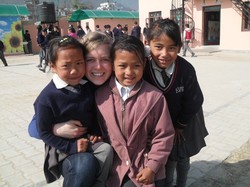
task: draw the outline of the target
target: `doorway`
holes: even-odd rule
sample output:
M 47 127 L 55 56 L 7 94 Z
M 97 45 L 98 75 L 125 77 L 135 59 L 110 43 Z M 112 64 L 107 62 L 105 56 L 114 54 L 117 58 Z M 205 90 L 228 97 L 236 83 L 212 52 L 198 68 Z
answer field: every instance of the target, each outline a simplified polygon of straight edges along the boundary
M 204 20 L 204 41 L 204 45 L 219 45 L 220 43 L 220 11 L 221 7 L 219 6 L 208 6 L 210 7 L 205 7 L 203 8 Z

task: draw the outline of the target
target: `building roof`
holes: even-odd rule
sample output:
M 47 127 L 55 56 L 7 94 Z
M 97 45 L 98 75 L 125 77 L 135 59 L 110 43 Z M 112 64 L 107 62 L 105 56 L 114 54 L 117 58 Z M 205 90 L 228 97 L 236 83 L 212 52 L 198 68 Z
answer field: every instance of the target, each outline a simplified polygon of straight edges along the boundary
M 109 18 L 124 19 L 122 18 L 131 19 L 138 19 L 139 17 L 139 12 L 135 11 L 125 11 L 103 10 L 76 10 L 71 16 L 69 20 L 71 22 L 79 21 L 82 20 L 92 18 L 98 18 L 102 19 L 105 18 Z
M 7 5 L 0 5 L 0 16 L 25 16 L 30 15 L 30 13 L 25 5 L 13 5 L 7 4 L 9 5 L 5 4 Z

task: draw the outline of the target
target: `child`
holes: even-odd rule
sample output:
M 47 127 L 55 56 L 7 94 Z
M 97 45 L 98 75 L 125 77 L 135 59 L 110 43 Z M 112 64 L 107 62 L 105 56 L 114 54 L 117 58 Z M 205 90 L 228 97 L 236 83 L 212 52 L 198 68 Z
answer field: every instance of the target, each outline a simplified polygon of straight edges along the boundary
M 140 40 L 132 36 L 126 36 L 115 41 L 111 48 L 111 59 L 113 63 L 114 75 L 107 83 L 96 91 L 96 101 L 100 116 L 100 124 L 104 134 L 103 137 L 107 138 L 115 151 L 113 163 L 112 171 L 109 177 L 107 186 L 113 187 L 124 186 L 142 186 L 146 185 L 153 186 L 159 186 L 164 185 L 165 171 L 165 164 L 172 147 L 174 134 L 174 130 L 172 124 L 165 99 L 161 92 L 153 86 L 143 80 L 142 79 L 145 64 L 144 51 L 144 45 Z
M 151 53 L 151 55 L 145 68 L 144 78 L 152 84 L 159 88 L 163 93 L 167 100 L 171 117 L 175 130 L 175 137 L 174 146 L 172 150 L 166 166 L 166 186 L 173 186 L 173 178 L 175 168 L 177 173 L 177 187 L 184 187 L 186 183 L 188 171 L 190 166 L 190 162 L 189 157 L 198 153 L 205 144 L 204 137 L 208 134 L 206 129 L 202 110 L 203 96 L 202 92 L 198 83 L 194 67 L 184 59 L 177 55 L 179 52 L 182 45 L 179 26 L 172 20 L 168 19 L 161 19 L 154 22 L 147 32 L 147 38 L 149 42 Z
M 62 38 L 56 38 L 51 41 L 48 53 L 53 73 L 53 80 L 45 87 L 36 100 L 34 104 L 37 125 L 39 134 L 41 138 L 45 143 L 45 157 L 44 170 L 47 182 L 52 182 L 61 176 L 61 172 L 64 176 L 64 186 L 92 186 L 94 185 L 88 181 L 94 181 L 91 179 L 86 180 L 88 177 L 88 172 L 81 170 L 84 156 L 82 154 L 88 152 L 92 153 L 96 151 L 95 156 L 99 159 L 100 169 L 101 171 L 99 183 L 93 186 L 104 186 L 108 175 L 109 167 L 111 167 L 112 161 L 112 148 L 108 144 L 100 142 L 92 145 L 89 141 L 87 135 L 78 139 L 68 139 L 62 138 L 53 134 L 53 124 L 64 122 L 70 120 L 77 120 L 81 122 L 81 124 L 88 128 L 88 132 L 91 134 L 99 134 L 98 130 L 99 128 L 95 120 L 94 99 L 93 93 L 88 82 L 81 79 L 85 74 L 85 47 L 72 37 L 64 37 Z M 107 157 L 111 157 L 109 162 L 105 162 Z M 99 147 L 103 147 L 100 152 Z M 92 170 L 93 168 L 88 168 Z

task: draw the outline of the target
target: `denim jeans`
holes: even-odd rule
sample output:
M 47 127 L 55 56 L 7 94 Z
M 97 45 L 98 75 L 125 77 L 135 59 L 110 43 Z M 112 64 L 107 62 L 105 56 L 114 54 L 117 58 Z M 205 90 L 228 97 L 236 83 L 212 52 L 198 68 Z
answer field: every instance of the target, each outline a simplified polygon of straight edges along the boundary
M 166 166 L 166 187 L 172 187 L 174 182 L 174 171 L 176 170 L 177 177 L 176 178 L 176 186 L 179 187 L 184 187 L 186 186 L 187 176 L 188 172 L 190 168 L 190 158 L 188 157 L 186 158 L 180 159 L 177 161 L 168 160 Z
M 79 153 L 68 156 L 63 162 L 62 165 L 62 173 L 64 177 L 63 187 L 88 187 L 92 187 L 95 182 L 97 175 L 98 177 L 99 168 L 99 164 L 97 160 L 93 154 L 91 153 L 86 152 L 84 153 Z

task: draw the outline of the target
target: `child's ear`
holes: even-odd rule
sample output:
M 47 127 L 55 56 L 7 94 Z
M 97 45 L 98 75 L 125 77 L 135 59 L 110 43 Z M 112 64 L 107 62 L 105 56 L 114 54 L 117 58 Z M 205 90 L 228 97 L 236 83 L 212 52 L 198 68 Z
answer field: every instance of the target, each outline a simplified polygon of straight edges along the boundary
M 179 54 L 181 50 L 181 46 L 179 46 L 178 48 L 178 52 Z
M 54 64 L 50 62 L 49 64 L 50 64 L 51 69 L 52 73 L 56 73 L 56 69 Z

